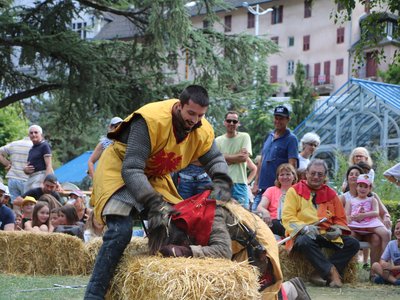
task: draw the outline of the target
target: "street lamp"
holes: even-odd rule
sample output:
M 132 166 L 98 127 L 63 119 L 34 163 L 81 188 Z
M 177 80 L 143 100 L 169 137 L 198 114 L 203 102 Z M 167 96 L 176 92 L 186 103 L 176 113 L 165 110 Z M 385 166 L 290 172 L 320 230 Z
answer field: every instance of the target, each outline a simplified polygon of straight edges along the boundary
M 255 36 L 258 37 L 259 33 L 259 16 L 264 15 L 268 13 L 273 11 L 273 9 L 272 8 L 264 9 L 258 4 L 254 5 L 256 6 L 251 6 L 247 3 L 249 2 L 242 2 L 242 6 L 247 8 L 247 10 L 255 16 Z M 257 84 L 257 80 L 255 75 L 253 82 L 254 87 Z M 255 61 L 257 64 L 258 60 L 258 56 L 259 55 L 255 54 Z
M 254 5 L 256 6 L 251 6 L 247 3 L 249 2 L 242 2 L 242 6 L 247 8 L 249 12 L 255 15 L 255 36 L 258 36 L 259 34 L 259 16 L 264 15 L 268 13 L 273 11 L 273 9 L 272 8 L 264 9 L 258 4 Z

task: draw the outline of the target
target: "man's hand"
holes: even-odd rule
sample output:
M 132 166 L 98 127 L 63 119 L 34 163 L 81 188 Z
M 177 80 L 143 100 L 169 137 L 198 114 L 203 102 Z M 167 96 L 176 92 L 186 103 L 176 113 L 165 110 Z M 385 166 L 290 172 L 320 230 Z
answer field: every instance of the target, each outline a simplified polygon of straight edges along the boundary
M 169 217 L 174 211 L 171 205 L 164 201 L 162 195 L 158 194 L 155 194 L 147 200 L 144 204 L 148 211 L 147 215 L 148 223 L 148 227 L 150 234 L 157 228 L 161 226 L 166 227 L 168 226 L 168 221 Z
M 25 166 L 23 170 L 25 174 L 29 175 L 30 174 L 34 173 L 35 169 L 33 165 L 28 164 L 28 165 Z
M 311 239 L 315 240 L 318 234 L 319 236 L 319 233 L 320 235 L 318 226 L 312 225 L 306 225 L 305 228 L 304 226 L 300 232 L 300 234 L 309 236 Z
M 215 173 L 213 176 L 211 190 L 212 188 L 212 192 L 210 196 L 212 198 L 219 200 L 227 201 L 231 199 L 231 191 L 233 184 L 233 182 L 229 175 L 222 173 Z
M 171 244 L 163 246 L 160 250 L 160 252 L 163 256 L 168 257 L 192 257 L 193 255 L 190 247 L 186 246 L 182 246 Z
M 331 241 L 336 239 L 342 235 L 342 230 L 340 228 L 336 227 L 330 227 L 324 236 L 325 236 L 326 239 Z

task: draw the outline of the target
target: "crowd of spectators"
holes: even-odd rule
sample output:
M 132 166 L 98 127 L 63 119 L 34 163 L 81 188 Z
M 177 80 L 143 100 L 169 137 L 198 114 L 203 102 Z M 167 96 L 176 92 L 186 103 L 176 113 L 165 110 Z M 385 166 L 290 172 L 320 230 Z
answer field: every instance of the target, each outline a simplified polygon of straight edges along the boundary
M 325 161 L 312 158 L 321 142 L 320 137 L 314 132 L 305 133 L 298 146 L 298 139 L 287 127 L 290 120 L 290 111 L 281 105 L 274 109 L 274 130 L 266 136 L 257 167 L 251 159 L 252 149 L 250 135 L 238 131 L 240 114 L 232 110 L 226 113 L 224 123 L 227 133 L 217 138 L 217 145 L 229 166 L 229 174 L 233 179 L 232 196 L 245 207 L 260 215 L 263 221 L 268 224 L 278 241 L 289 235 L 292 239 L 287 244 L 287 249 L 300 252 L 315 268 L 313 280 L 334 287 L 341 287 L 344 269 L 359 249 L 359 241 L 367 241 L 370 246 L 371 279 L 376 283 L 389 283 L 400 285 L 400 257 L 391 240 L 391 217 L 386 207 L 374 190 L 375 173 L 371 156 L 365 147 L 357 147 L 351 152 L 348 160 L 349 166 L 344 178 L 340 195 L 327 185 L 328 168 Z M 64 233 L 77 236 L 86 242 L 103 235 L 104 225 L 95 220 L 93 211 L 86 205 L 86 195 L 80 190 L 64 191 L 53 173 L 51 158 L 51 146 L 44 140 L 41 126 L 33 125 L 29 128 L 29 137 L 0 148 L 0 161 L 8 172 L 7 178 L 10 189 L 0 182 L 0 230 L 11 231 L 27 231 L 45 233 Z M 196 161 L 176 174 L 177 191 L 184 200 L 199 193 L 210 184 L 211 180 L 200 162 Z M 97 146 L 88 162 L 90 178 L 94 173 L 94 165 L 104 151 L 113 141 L 105 137 Z M 393 184 L 400 185 L 400 163 L 383 174 Z M 108 131 L 115 130 L 123 120 L 114 116 L 109 125 Z M 400 222 L 397 223 L 393 233 L 400 243 Z M 335 252 L 327 258 L 320 248 L 329 248 Z M 363 265 L 368 265 L 368 256 L 364 253 Z M 248 203 L 255 196 L 254 204 Z

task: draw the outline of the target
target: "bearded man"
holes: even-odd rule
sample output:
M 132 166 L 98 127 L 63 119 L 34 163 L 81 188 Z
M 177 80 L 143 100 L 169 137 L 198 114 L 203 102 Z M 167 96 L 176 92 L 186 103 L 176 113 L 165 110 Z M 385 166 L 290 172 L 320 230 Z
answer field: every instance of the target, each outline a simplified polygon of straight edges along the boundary
M 129 116 L 113 131 L 107 135 L 115 142 L 103 152 L 94 175 L 91 203 L 94 207 L 96 220 L 106 224 L 108 228 L 103 237 L 103 244 L 99 251 L 91 278 L 86 289 L 85 299 L 103 299 L 117 265 L 132 236 L 133 220 L 141 215 L 148 220 L 148 233 L 152 240 L 159 230 L 165 230 L 171 210 L 169 203 L 174 204 L 182 201 L 169 174 L 181 170 L 197 159 L 213 180 L 214 195 L 223 200 L 229 200 L 232 181 L 227 174 L 229 168 L 214 142 L 214 133 L 212 127 L 204 117 L 209 105 L 208 93 L 202 86 L 190 85 L 182 92 L 179 99 L 172 99 L 148 104 L 135 111 Z

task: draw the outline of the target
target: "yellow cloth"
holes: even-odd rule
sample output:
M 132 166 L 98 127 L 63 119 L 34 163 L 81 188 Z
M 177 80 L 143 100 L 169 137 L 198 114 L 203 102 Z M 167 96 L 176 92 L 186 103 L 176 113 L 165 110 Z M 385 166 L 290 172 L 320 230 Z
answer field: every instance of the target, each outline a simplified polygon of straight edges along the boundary
M 239 204 L 232 201 L 226 202 L 218 201 L 218 204 L 226 208 L 234 215 L 237 220 L 245 225 L 250 229 L 256 233 L 256 239 L 267 251 L 267 255 L 273 267 L 273 272 L 276 282 L 262 291 L 262 300 L 278 299 L 277 295 L 281 287 L 283 281 L 283 277 L 280 265 L 279 256 L 279 249 L 275 238 L 272 232 L 263 220 L 262 221 L 259 217 L 245 209 Z M 237 261 L 247 261 L 247 251 L 241 251 L 244 247 L 235 241 L 232 242 L 233 259 Z
M 172 108 L 180 100 L 174 99 L 151 103 L 144 106 L 127 117 L 114 133 L 108 135 L 116 139 L 120 131 L 125 127 L 129 125 L 135 115 L 141 115 L 146 122 L 148 129 L 151 145 L 151 152 L 145 167 L 144 172 L 147 176 L 150 183 L 156 191 L 163 195 L 164 199 L 170 203 L 175 204 L 182 201 L 173 183 L 170 173 L 176 171 L 183 169 L 193 161 L 196 160 L 210 150 L 214 139 L 214 133 L 212 127 L 204 117 L 201 121 L 202 125 L 193 131 L 182 141 L 178 144 L 176 140 L 172 123 Z M 94 175 L 93 184 L 93 191 L 90 204 L 94 206 L 95 216 L 99 222 L 102 218 L 102 212 L 105 205 L 112 195 L 125 184 L 121 175 L 122 163 L 125 156 L 126 144 L 120 142 L 115 140 L 113 144 L 106 149 L 101 156 Z
M 294 238 L 297 234 L 304 226 L 315 223 L 326 217 L 328 220 L 319 225 L 321 234 L 324 234 L 329 227 L 335 226 L 341 229 L 344 234 L 349 234 L 350 230 L 347 226 L 347 221 L 343 206 L 337 195 L 325 202 L 318 204 L 318 210 L 312 203 L 312 197 L 310 194 L 310 199 L 306 199 L 299 195 L 293 187 L 292 187 L 287 190 L 282 215 L 282 223 L 286 230 L 286 233 Z M 286 243 L 286 249 L 291 250 L 293 243 L 293 239 Z M 338 240 L 332 241 L 339 244 L 343 241 L 340 237 Z

